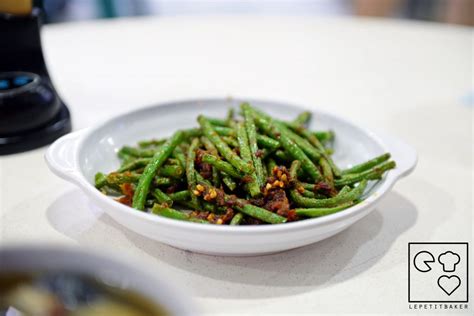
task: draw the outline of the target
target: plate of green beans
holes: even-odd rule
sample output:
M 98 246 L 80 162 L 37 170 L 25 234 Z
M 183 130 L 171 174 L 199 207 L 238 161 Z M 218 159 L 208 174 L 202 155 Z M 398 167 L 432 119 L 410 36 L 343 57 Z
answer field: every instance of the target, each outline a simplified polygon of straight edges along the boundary
M 121 224 L 145 236 L 185 249 L 212 254 L 235 255 L 249 255 L 267 253 L 294 248 L 326 238 L 344 229 L 373 210 L 377 201 L 388 192 L 397 179 L 409 173 L 416 165 L 416 152 L 402 141 L 386 135 L 378 136 L 343 119 L 325 113 L 271 101 L 212 99 L 176 102 L 147 108 L 117 117 L 96 128 L 65 135 L 50 147 L 45 158 L 53 172 L 77 184 L 102 208 Z

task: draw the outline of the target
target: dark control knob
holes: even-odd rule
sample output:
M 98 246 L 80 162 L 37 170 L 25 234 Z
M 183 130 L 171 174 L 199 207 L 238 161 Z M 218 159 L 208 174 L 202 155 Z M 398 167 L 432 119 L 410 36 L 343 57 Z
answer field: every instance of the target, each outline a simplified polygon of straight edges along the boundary
M 0 74 L 0 135 L 5 136 L 12 135 L 44 126 L 53 119 L 58 114 L 61 105 L 60 101 L 49 84 L 43 80 L 36 74 L 25 72 L 7 72 Z

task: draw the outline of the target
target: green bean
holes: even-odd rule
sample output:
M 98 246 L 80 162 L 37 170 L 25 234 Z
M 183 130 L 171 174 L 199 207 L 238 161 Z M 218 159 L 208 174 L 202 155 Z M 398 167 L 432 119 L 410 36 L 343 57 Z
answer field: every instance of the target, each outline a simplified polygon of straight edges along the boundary
M 312 146 L 310 142 L 297 134 L 288 128 L 287 129 L 286 125 L 280 122 L 275 122 L 275 123 L 278 127 L 283 132 L 296 144 L 303 150 L 306 155 L 314 161 L 318 161 L 321 156 L 321 152 Z
M 338 193 L 337 195 L 344 195 L 350 192 L 351 191 L 351 187 L 346 185 L 347 186 L 342 187 L 342 188 Z
M 154 177 L 153 181 L 156 186 L 168 186 L 172 184 L 172 180 L 169 178 L 157 176 L 155 177 Z
M 264 135 L 258 134 L 256 136 L 257 140 L 257 144 L 262 147 L 267 148 L 272 150 L 276 149 L 280 147 L 278 140 L 272 138 Z M 214 128 L 216 132 L 219 136 L 225 136 L 236 137 L 237 135 L 235 129 L 227 127 L 219 126 L 214 126 Z
M 333 173 L 337 177 L 341 177 L 341 172 L 335 164 L 330 156 L 326 154 L 326 150 L 317 137 L 313 135 L 313 134 L 303 127 L 294 124 L 290 124 L 290 126 L 296 133 L 300 134 L 305 138 L 306 138 L 309 143 L 317 149 L 321 155 L 325 158 L 323 162 L 331 167 L 331 171 L 329 176 L 329 169 L 326 169 L 326 175 L 325 175 L 328 180 L 333 178 Z
M 123 172 L 138 169 L 146 166 L 151 160 L 151 158 L 139 158 L 122 165 L 117 171 L 118 172 Z
M 183 207 L 187 209 L 188 210 L 196 210 L 196 206 L 189 200 L 184 200 L 180 201 L 175 201 L 175 205 L 178 205 Z
M 138 146 L 142 148 L 145 148 L 154 146 L 158 146 L 163 145 L 166 141 L 166 139 L 150 139 L 152 140 L 140 141 L 138 142 Z
M 207 137 L 204 136 L 200 138 L 200 139 L 207 151 L 211 153 L 213 155 L 218 156 L 219 154 L 217 149 L 214 145 Z
M 261 160 L 259 156 L 259 149 L 257 143 L 257 135 L 256 128 L 253 116 L 252 111 L 248 103 L 241 104 L 241 108 L 243 112 L 244 118 L 245 130 L 243 134 L 247 133 L 247 139 L 243 141 L 244 144 L 248 143 L 250 150 L 250 157 L 253 162 L 257 183 L 259 187 L 263 186 L 265 182 L 265 178 L 263 172 L 263 165 Z
M 195 167 L 196 151 L 198 148 L 200 143 L 198 138 L 194 138 L 189 146 L 186 163 L 186 176 L 188 184 L 188 189 L 190 192 L 191 197 L 191 201 L 198 209 L 200 205 L 198 198 L 194 193 L 196 189 L 197 180 L 196 179 L 197 171 L 195 171 Z
M 208 184 L 206 185 L 212 185 L 210 181 L 206 179 L 204 179 L 200 173 L 196 171 L 195 172 L 196 180 L 199 182 L 204 182 Z
M 299 193 L 300 187 L 304 189 L 304 191 L 300 194 L 305 197 L 316 198 L 325 198 L 325 196 L 309 191 L 305 189 L 304 188 L 301 183 L 298 179 L 298 174 L 300 173 L 301 169 L 301 162 L 298 160 L 294 160 L 291 165 L 290 167 L 290 171 L 289 172 L 291 181 L 294 183 L 294 186 Z
M 250 204 L 246 204 L 243 208 L 240 209 L 241 212 L 247 215 L 261 220 L 267 223 L 274 224 L 284 223 L 288 220 L 286 218 L 262 208 Z
M 171 165 L 178 166 L 182 167 L 183 169 L 186 168 L 181 166 L 181 161 L 180 163 L 179 159 L 173 158 L 168 158 L 166 162 L 167 165 Z M 174 156 L 174 152 L 173 152 L 170 157 L 173 157 Z
M 306 190 L 304 191 L 300 194 L 304 197 L 316 199 L 324 199 L 328 197 L 322 194 L 313 192 L 313 191 Z
M 109 185 L 118 185 L 116 186 L 126 183 L 135 183 L 139 181 L 141 174 L 136 173 L 127 171 L 127 172 L 122 173 L 114 172 L 111 173 L 106 176 L 108 186 Z M 153 179 L 154 184 L 158 186 L 164 186 L 169 185 L 172 183 L 170 179 L 165 177 L 155 176 Z
M 273 171 L 274 169 L 277 165 L 274 159 L 270 158 L 269 158 L 267 162 L 267 172 L 269 176 L 273 175 Z
M 303 197 L 321 199 L 325 199 L 326 197 L 325 195 L 314 192 L 315 190 L 315 184 L 311 184 L 298 182 L 297 185 L 302 187 L 304 190 L 301 194 Z M 296 173 L 298 172 L 298 168 L 296 163 L 294 167 L 293 163 L 290 169 L 290 176 L 293 178 Z M 350 188 L 346 186 L 338 193 L 341 194 L 345 194 Z
M 191 128 L 183 130 L 183 132 L 185 136 L 184 138 L 188 141 L 193 138 L 200 137 L 202 134 L 202 130 L 199 128 Z
M 308 141 L 292 131 L 286 126 L 292 123 L 282 122 L 284 121 L 275 120 L 270 116 L 266 114 L 261 111 L 254 108 L 251 108 L 253 112 L 262 118 L 270 122 L 276 126 L 282 133 L 284 132 L 287 137 L 291 138 L 291 140 L 301 148 L 307 156 L 313 160 L 318 160 L 321 155 L 321 153 L 312 146 Z
M 243 175 L 231 165 L 231 164 L 221 160 L 221 159 L 215 156 L 208 154 L 204 154 L 202 157 L 202 162 L 210 164 L 217 169 L 235 178 L 239 179 L 243 177 Z
M 184 169 L 186 168 L 186 157 L 182 149 L 178 145 L 173 152 L 172 155 L 172 156 L 178 160 L 181 167 Z
M 173 203 L 173 200 L 165 193 L 159 189 L 157 188 L 155 188 L 153 192 L 153 196 L 155 197 L 158 202 L 162 204 L 166 202 L 167 206 L 171 207 Z
M 311 118 L 311 112 L 305 111 L 300 114 L 294 119 L 292 123 L 295 124 L 300 125 L 304 125 L 308 123 Z
M 221 172 L 222 180 L 223 183 L 228 187 L 230 191 L 234 191 L 236 189 L 237 185 L 236 183 L 230 176 L 223 172 Z
M 239 142 L 240 154 L 243 160 L 248 163 L 252 163 L 256 161 L 252 159 L 251 150 L 249 144 L 248 134 L 243 124 L 241 123 L 237 125 L 238 141 Z M 249 175 L 252 181 L 249 182 L 247 187 L 252 197 L 260 196 L 261 192 L 260 187 L 263 186 L 264 178 L 259 181 L 258 177 L 257 172 Z M 254 165 L 255 170 L 257 171 L 258 169 L 256 165 Z M 260 164 L 261 166 L 261 162 L 259 159 Z
M 232 124 L 232 123 L 234 119 L 234 110 L 233 108 L 229 108 L 226 119 L 226 125 L 228 125 Z
M 232 219 L 230 223 L 230 225 L 234 226 L 236 225 L 240 225 L 241 222 L 243 218 L 243 214 L 239 212 L 239 213 L 236 214 Z
M 152 213 L 158 215 L 169 218 L 178 220 L 194 222 L 199 223 L 208 224 L 209 222 L 205 220 L 197 218 L 194 218 L 189 214 L 170 208 L 166 207 L 162 207 L 161 205 L 157 204 L 155 204 L 152 209 Z
M 173 201 L 182 201 L 187 200 L 190 198 L 190 194 L 189 190 L 185 190 L 181 191 L 168 194 L 169 198 Z
M 234 148 L 238 148 L 238 142 L 234 137 L 226 136 L 221 136 L 222 140 L 230 146 Z
M 288 152 L 281 150 L 277 150 L 275 153 L 275 157 L 284 162 L 287 162 L 292 161 L 292 157 L 291 156 Z
M 157 170 L 165 161 L 178 144 L 183 140 L 183 132 L 178 131 L 161 147 L 158 150 L 153 157 L 151 162 L 146 166 L 144 172 L 140 177 L 139 182 L 136 188 L 133 198 L 132 206 L 139 210 L 143 210 L 145 202 L 149 189 L 150 185 Z
M 112 172 L 106 176 L 108 185 L 119 185 L 125 183 L 133 183 L 139 181 L 141 175 L 136 173 L 130 172 L 119 173 L 117 172 Z
M 204 118 L 210 123 L 210 124 L 218 126 L 227 126 L 227 121 L 223 119 L 207 117 Z
M 128 155 L 136 157 L 145 158 L 150 158 L 154 156 L 157 151 L 158 151 L 159 147 L 155 149 L 146 149 L 136 148 L 128 146 L 124 146 L 120 149 L 119 153 L 123 155 Z
M 297 175 L 298 171 L 301 167 L 301 162 L 298 160 L 293 160 L 291 164 L 289 173 L 291 178 L 297 180 Z
M 384 163 L 383 163 L 374 167 L 370 169 L 359 173 L 351 174 L 344 175 L 342 178 L 335 180 L 335 185 L 338 186 L 354 184 L 363 180 L 373 180 L 381 178 L 385 171 L 396 168 L 396 163 L 393 161 L 389 161 Z
M 280 147 L 280 143 L 277 140 L 267 136 L 259 134 L 257 134 L 257 144 L 261 147 L 263 147 L 271 150 L 275 150 Z
M 121 196 L 122 194 L 122 192 L 120 188 L 113 187 L 106 185 L 101 188 L 100 189 L 101 193 L 105 194 L 103 195 L 117 196 Z
M 216 126 L 212 125 L 217 134 L 221 136 L 230 136 L 235 137 L 236 135 L 235 131 L 231 128 L 226 126 Z M 191 128 L 185 130 L 186 135 L 188 138 L 199 137 L 203 135 L 202 129 L 200 128 Z
M 127 163 L 131 160 L 133 160 L 137 158 L 135 157 L 130 155 L 119 150 L 117 154 L 118 158 L 123 162 L 121 163 Z
M 350 191 L 344 194 L 339 194 L 335 197 L 324 199 L 315 199 L 303 197 L 300 193 L 295 190 L 290 191 L 290 195 L 292 199 L 296 205 L 311 208 L 334 207 L 344 203 L 358 199 L 363 193 L 367 185 L 367 181 L 363 180 L 359 185 Z
M 391 156 L 390 153 L 385 153 L 381 155 L 365 162 L 354 166 L 350 168 L 343 170 L 342 173 L 344 175 L 358 173 L 365 171 L 377 165 L 390 159 Z
M 306 190 L 308 190 L 313 191 L 315 187 L 315 184 L 308 183 L 302 182 L 300 182 L 300 185 Z
M 213 128 L 215 131 L 219 136 L 223 136 L 236 137 L 236 132 L 233 128 L 225 126 L 219 126 L 213 125 Z M 192 128 L 184 130 L 186 137 L 189 138 L 199 137 L 203 135 L 202 129 L 200 128 Z
M 221 136 L 236 137 L 236 132 L 233 128 L 225 126 L 223 126 L 213 125 L 213 128 L 218 135 Z M 199 137 L 203 135 L 202 129 L 198 128 L 192 128 L 190 129 L 184 130 L 185 133 L 188 138 L 197 137 Z M 261 135 L 260 135 L 262 139 L 261 141 L 268 144 L 269 147 L 275 146 L 275 142 L 276 141 L 271 138 Z
M 201 204 L 203 205 L 203 210 L 209 212 L 215 212 L 216 208 L 214 204 L 213 204 L 209 202 L 205 201 Z
M 212 155 L 216 156 L 220 155 L 214 145 L 210 142 L 208 138 L 203 136 L 202 138 L 201 136 L 201 141 L 204 145 L 207 151 L 209 151 Z M 219 187 L 220 187 L 221 183 L 221 179 L 219 171 L 217 168 L 213 167 L 212 170 L 212 181 L 214 186 Z
M 179 165 L 165 165 L 158 170 L 158 175 L 165 177 L 169 177 L 173 178 L 180 179 L 184 173 L 184 172 L 183 168 Z
M 334 180 L 333 171 L 331 167 L 331 165 L 326 158 L 324 156 L 319 159 L 319 164 L 321 167 L 322 172 L 324 180 L 328 184 L 332 187 L 334 186 Z
M 95 174 L 95 187 L 99 189 L 106 185 L 107 183 L 107 179 L 106 175 L 100 172 L 99 172 Z
M 324 143 L 327 142 L 334 140 L 335 136 L 334 132 L 332 131 L 317 131 L 311 133 L 316 136 L 320 142 Z
M 218 135 L 223 136 L 237 137 L 236 136 L 236 132 L 233 128 L 220 126 L 214 126 L 214 129 Z
M 301 183 L 300 181 L 299 185 L 304 188 L 305 191 L 302 194 L 303 196 L 312 198 L 321 199 L 326 199 L 327 197 L 323 194 L 315 192 L 317 190 L 315 190 L 317 186 L 315 184 Z M 339 195 L 344 194 L 351 190 L 349 186 L 345 186 L 336 194 Z
M 275 124 L 271 118 L 265 115 L 262 115 L 258 112 L 254 111 L 255 116 L 257 125 L 268 133 L 272 134 L 273 137 L 279 137 L 280 143 L 285 150 L 296 160 L 300 160 L 302 163 L 302 167 L 305 171 L 312 179 L 316 181 L 321 179 L 321 175 L 319 171 L 312 161 L 308 157 L 305 153 L 293 140 L 289 135 L 288 129 L 284 128 L 284 129 L 278 128 L 282 125 Z
M 322 208 L 296 208 L 295 211 L 298 216 L 314 217 L 318 217 L 327 215 L 335 213 L 340 211 L 346 209 L 354 204 L 352 201 L 351 201 L 339 205 L 334 207 Z
M 226 213 L 229 208 L 230 207 L 223 206 L 219 206 L 215 205 L 216 207 L 215 206 L 215 211 L 213 211 L 217 214 L 226 214 Z
M 222 182 L 219 170 L 216 169 L 218 168 L 212 168 L 212 184 L 217 187 L 220 187 Z
M 305 172 L 315 181 L 321 180 L 321 175 L 319 171 L 312 161 L 308 157 L 303 150 L 286 135 L 283 130 L 280 137 L 280 141 L 282 145 L 291 156 L 296 160 L 300 160 L 302 163 L 302 167 Z
M 207 121 L 202 115 L 198 117 L 198 121 L 201 126 L 203 130 L 204 135 L 213 143 L 218 150 L 221 155 L 238 170 L 241 170 L 247 174 L 253 172 L 252 166 L 246 163 L 233 151 L 229 147 L 217 134 L 213 128 L 209 121 Z

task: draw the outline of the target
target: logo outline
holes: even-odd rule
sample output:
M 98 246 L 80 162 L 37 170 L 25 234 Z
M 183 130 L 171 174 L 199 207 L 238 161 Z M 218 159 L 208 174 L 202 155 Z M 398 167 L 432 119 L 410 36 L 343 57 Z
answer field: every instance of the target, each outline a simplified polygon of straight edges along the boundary
M 434 256 L 428 251 L 424 250 L 422 250 L 415 255 L 413 259 L 413 264 L 416 269 L 420 272 L 426 273 L 432 270 L 431 266 L 426 263 L 432 263 L 436 261 Z M 417 257 L 423 253 L 423 254 L 425 253 L 429 254 L 431 257 L 432 258 L 428 261 L 423 261 L 423 262 L 428 268 L 427 270 L 423 270 L 419 268 L 416 262 L 417 262 Z
M 461 285 L 461 279 L 456 275 L 449 275 L 451 276 L 446 275 L 442 275 L 438 278 L 437 283 L 439 288 L 440 288 L 449 296 L 455 292 Z M 457 286 L 456 286 L 449 292 L 440 284 L 440 280 L 446 278 L 449 280 L 452 278 L 454 278 L 459 281 L 458 282 Z
M 408 289 L 408 302 L 411 303 L 469 303 L 469 242 L 408 242 L 408 248 L 407 246 L 408 254 L 407 259 L 408 263 L 407 267 L 408 273 L 408 283 L 407 281 Z M 459 301 L 437 300 L 411 300 L 410 293 L 410 266 L 411 262 L 410 253 L 410 249 L 411 245 L 438 245 L 436 244 L 455 245 L 466 245 L 466 263 L 467 267 L 466 276 L 466 300 Z

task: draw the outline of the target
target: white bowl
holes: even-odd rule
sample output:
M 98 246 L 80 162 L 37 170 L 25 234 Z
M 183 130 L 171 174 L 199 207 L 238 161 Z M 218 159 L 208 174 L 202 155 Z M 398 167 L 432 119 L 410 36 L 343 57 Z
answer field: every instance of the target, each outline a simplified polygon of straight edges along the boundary
M 130 262 L 113 256 L 101 254 L 91 250 L 83 250 L 61 246 L 31 244 L 33 245 L 19 245 L 0 248 L 0 272 L 8 273 L 15 272 L 31 273 L 40 272 L 67 272 L 78 273 L 93 277 L 109 285 L 120 288 L 132 290 L 142 295 L 163 308 L 172 315 L 196 315 L 198 312 L 191 300 L 182 290 L 178 290 L 162 277 L 157 275 L 156 272 L 147 267 L 136 262 Z
M 387 194 L 397 180 L 411 172 L 416 165 L 417 157 L 415 150 L 398 139 L 387 136 L 380 137 L 341 118 L 314 110 L 310 127 L 317 130 L 330 129 L 334 130 L 336 135 L 334 161 L 343 168 L 365 161 L 385 152 L 390 152 L 398 167 L 390 171 L 382 180 L 372 183 L 368 189 L 364 201 L 343 211 L 323 217 L 275 225 L 247 226 L 206 225 L 174 220 L 138 211 L 117 202 L 99 192 L 94 186 L 94 176 L 97 171 L 107 172 L 117 169 L 119 162 L 116 154 L 120 147 L 126 144 L 134 144 L 139 140 L 169 136 L 176 130 L 197 126 L 196 119 L 199 114 L 216 117 L 225 117 L 228 108 L 240 104 L 241 100 L 210 99 L 173 102 L 141 109 L 112 119 L 94 128 L 80 131 L 63 136 L 50 146 L 46 154 L 46 161 L 53 172 L 66 180 L 76 184 L 100 207 L 119 223 L 140 234 L 155 240 L 180 248 L 208 254 L 227 255 L 254 255 L 271 253 L 304 246 L 327 238 L 345 229 L 372 211 L 380 199 Z M 292 119 L 305 108 L 274 102 L 255 100 L 244 100 L 278 118 Z

